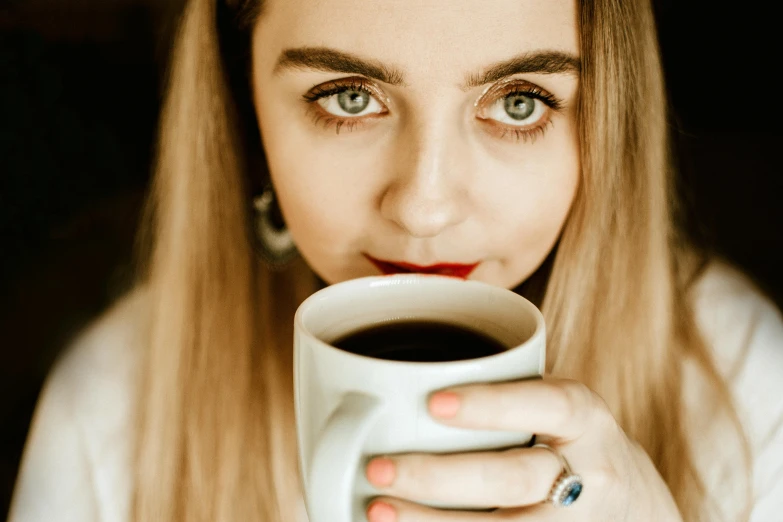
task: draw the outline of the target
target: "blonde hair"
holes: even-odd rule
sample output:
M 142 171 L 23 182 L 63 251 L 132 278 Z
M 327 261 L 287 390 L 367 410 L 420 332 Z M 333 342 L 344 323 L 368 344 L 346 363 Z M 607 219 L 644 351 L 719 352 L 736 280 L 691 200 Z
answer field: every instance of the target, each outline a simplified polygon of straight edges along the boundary
M 277 522 L 293 520 L 299 491 L 292 405 L 291 317 L 297 304 L 314 289 L 314 278 L 301 261 L 283 272 L 270 272 L 254 259 L 249 225 L 249 186 L 264 176 L 252 154 L 260 145 L 249 108 L 245 60 L 250 27 L 261 12 L 260 0 L 187 0 L 174 45 L 166 99 L 161 119 L 157 170 L 152 191 L 146 241 L 153 245 L 142 284 L 149 287 L 151 326 L 140 397 L 134 520 L 258 520 Z M 556 250 L 526 285 L 530 297 L 541 304 L 550 332 L 548 347 L 551 373 L 581 380 L 604 397 L 626 433 L 646 450 L 670 488 L 686 521 L 698 521 L 705 498 L 683 427 L 682 364 L 685 359 L 696 360 L 711 383 L 718 405 L 737 421 L 728 392 L 696 330 L 684 291 L 692 266 L 686 242 L 676 234 L 667 142 L 665 96 L 651 6 L 645 1 L 594 0 L 578 2 L 583 65 L 578 104 L 582 175 L 580 188 Z

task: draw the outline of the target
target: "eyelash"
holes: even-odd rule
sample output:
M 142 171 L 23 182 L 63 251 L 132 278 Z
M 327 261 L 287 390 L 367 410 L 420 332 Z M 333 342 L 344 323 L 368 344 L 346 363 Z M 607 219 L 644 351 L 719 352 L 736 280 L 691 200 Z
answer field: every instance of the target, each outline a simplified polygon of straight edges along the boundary
M 378 93 L 370 87 L 367 81 L 361 78 L 351 78 L 351 79 L 340 81 L 333 81 L 314 87 L 307 93 L 303 97 L 310 107 L 313 120 L 316 125 L 323 124 L 324 129 L 328 129 L 333 126 L 338 135 L 344 126 L 346 130 L 350 132 L 365 123 L 367 118 L 372 118 L 371 116 L 360 118 L 342 118 L 328 113 L 321 108 L 317 102 L 321 99 L 347 91 L 352 90 L 362 91 L 377 98 L 380 97 Z
M 520 95 L 539 100 L 551 110 L 557 112 L 562 111 L 564 104 L 560 99 L 538 86 L 522 80 L 511 80 L 506 83 L 489 89 L 477 102 L 477 106 L 482 104 L 485 98 L 492 99 L 491 103 L 495 103 L 499 100 L 514 95 Z M 511 126 L 486 118 L 479 118 L 486 125 L 491 126 L 494 134 L 501 139 L 512 139 L 517 142 L 533 142 L 544 135 L 548 127 L 552 125 L 551 115 L 547 113 L 540 122 L 529 128 Z
M 347 80 L 333 81 L 313 87 L 310 91 L 302 96 L 309 106 L 314 125 L 322 124 L 325 130 L 333 127 L 338 135 L 342 129 L 352 131 L 367 123 L 367 119 L 374 119 L 384 113 L 371 116 L 352 118 L 342 118 L 326 112 L 317 103 L 320 99 L 339 94 L 345 91 L 353 90 L 362 91 L 378 98 L 382 98 L 374 88 L 363 78 L 351 78 Z M 552 94 L 535 85 L 522 81 L 517 81 L 503 86 L 499 89 L 491 89 L 481 97 L 479 102 L 491 94 L 493 103 L 499 99 L 514 95 L 522 95 L 539 100 L 552 110 L 558 112 L 563 109 L 563 102 Z M 493 133 L 502 139 L 513 139 L 514 141 L 533 142 L 545 133 L 547 128 L 552 125 L 552 121 L 548 113 L 542 122 L 530 128 L 517 128 L 487 119 L 480 119 L 484 124 L 493 126 Z M 492 92 L 497 90 L 501 92 Z

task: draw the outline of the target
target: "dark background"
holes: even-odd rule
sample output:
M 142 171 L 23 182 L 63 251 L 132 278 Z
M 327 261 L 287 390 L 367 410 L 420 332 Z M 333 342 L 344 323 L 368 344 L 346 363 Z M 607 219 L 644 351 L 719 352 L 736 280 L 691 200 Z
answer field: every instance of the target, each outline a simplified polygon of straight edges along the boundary
M 170 16 L 179 0 L 0 0 L 0 513 L 6 512 L 30 418 L 44 377 L 63 345 L 127 286 L 131 276 L 134 232 L 149 175 Z M 660 0 L 656 2 L 664 61 L 673 112 L 672 124 L 679 154 L 681 190 L 689 229 L 702 244 L 741 266 L 779 303 L 783 302 L 783 252 L 780 235 L 783 213 L 779 200 L 783 187 L 781 83 L 776 79 L 783 49 L 772 2 L 750 2 L 719 9 L 713 1 Z

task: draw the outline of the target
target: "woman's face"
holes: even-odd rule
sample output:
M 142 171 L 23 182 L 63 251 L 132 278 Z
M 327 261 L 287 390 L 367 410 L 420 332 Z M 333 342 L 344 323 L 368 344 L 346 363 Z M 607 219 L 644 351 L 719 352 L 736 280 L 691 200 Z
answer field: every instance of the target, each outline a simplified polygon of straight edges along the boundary
M 446 272 L 510 288 L 528 278 L 553 248 L 569 211 L 578 184 L 580 167 L 575 119 L 579 54 L 574 0 L 396 0 L 392 2 L 365 2 L 353 0 L 269 0 L 253 34 L 252 55 L 255 104 L 269 168 L 286 222 L 305 261 L 328 283 L 397 270 Z

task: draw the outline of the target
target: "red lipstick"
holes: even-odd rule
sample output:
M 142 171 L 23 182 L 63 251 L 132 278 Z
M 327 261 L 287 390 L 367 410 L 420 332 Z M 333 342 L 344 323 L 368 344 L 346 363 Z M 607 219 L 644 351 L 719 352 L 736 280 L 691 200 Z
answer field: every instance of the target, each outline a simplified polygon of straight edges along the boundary
M 365 257 L 385 275 L 405 273 L 416 273 L 440 275 L 466 279 L 473 271 L 477 267 L 479 263 L 469 264 L 445 263 L 441 263 L 428 266 L 421 266 L 405 262 L 380 260 L 366 254 Z

